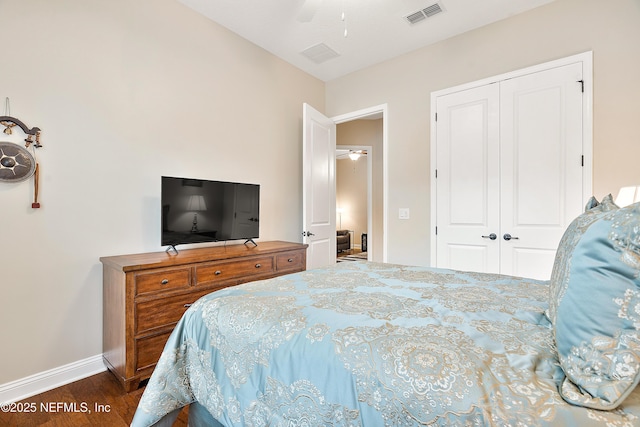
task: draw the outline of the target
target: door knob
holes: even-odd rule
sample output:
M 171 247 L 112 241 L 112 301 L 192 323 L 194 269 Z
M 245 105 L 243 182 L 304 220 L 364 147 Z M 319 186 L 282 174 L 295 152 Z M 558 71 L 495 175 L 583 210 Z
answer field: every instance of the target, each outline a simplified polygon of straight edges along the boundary
M 314 236 L 315 234 L 309 231 L 303 231 L 302 235 L 305 236 Z
M 487 236 L 486 235 L 480 236 L 483 238 L 489 238 L 491 240 L 496 240 L 497 236 L 495 233 L 491 233 L 491 234 Z
M 503 235 L 504 240 L 508 241 L 512 239 L 520 239 L 517 237 L 512 236 L 508 233 L 507 233 Z

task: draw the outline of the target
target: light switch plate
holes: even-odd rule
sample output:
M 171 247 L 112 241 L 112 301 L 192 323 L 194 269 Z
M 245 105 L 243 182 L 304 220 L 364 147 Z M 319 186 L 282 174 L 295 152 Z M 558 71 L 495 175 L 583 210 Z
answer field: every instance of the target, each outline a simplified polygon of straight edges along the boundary
M 400 208 L 399 210 L 399 214 L 398 218 L 401 219 L 409 219 L 410 217 L 410 212 L 409 208 Z

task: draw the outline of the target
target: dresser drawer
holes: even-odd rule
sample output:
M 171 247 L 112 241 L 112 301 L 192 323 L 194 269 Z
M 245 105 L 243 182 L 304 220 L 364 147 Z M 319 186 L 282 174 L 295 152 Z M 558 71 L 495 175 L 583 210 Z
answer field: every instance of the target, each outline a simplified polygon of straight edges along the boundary
M 212 264 L 208 264 L 196 266 L 196 284 L 221 282 L 232 279 L 243 278 L 270 273 L 274 271 L 274 264 L 273 257 L 262 257 L 246 260 L 223 262 Z
M 306 258 L 304 252 L 299 251 L 291 252 L 276 255 L 276 271 L 298 270 L 306 268 Z
M 191 269 L 187 267 L 183 268 L 171 269 L 150 272 L 140 273 L 135 276 L 136 295 L 164 290 L 189 287 L 191 280 Z
M 167 332 L 158 335 L 136 340 L 136 353 L 137 357 L 135 370 L 138 371 L 152 366 L 157 363 L 168 338 L 172 332 Z
M 189 306 L 202 296 L 212 291 L 210 290 L 195 293 L 191 293 L 165 298 L 160 298 L 136 303 L 135 324 L 136 335 L 158 328 L 175 324 L 182 316 Z

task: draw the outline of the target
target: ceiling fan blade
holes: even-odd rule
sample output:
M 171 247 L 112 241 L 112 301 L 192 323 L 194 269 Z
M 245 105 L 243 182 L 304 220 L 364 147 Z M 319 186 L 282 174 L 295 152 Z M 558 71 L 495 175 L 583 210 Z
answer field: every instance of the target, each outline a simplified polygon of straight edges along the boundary
M 319 8 L 323 0 L 305 0 L 297 17 L 297 20 L 301 22 L 310 22 Z

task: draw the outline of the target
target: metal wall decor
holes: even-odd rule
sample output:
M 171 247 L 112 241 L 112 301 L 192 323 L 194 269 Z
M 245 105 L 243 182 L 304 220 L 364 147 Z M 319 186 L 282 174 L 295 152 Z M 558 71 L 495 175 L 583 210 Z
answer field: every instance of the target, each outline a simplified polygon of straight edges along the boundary
M 29 178 L 35 173 L 35 169 L 36 161 L 30 152 L 26 149 L 14 143 L 8 142 L 0 142 L 0 181 L 7 182 L 20 182 Z
M 34 180 L 34 201 L 31 208 L 39 208 L 40 205 L 37 200 L 38 194 L 38 180 L 39 168 L 34 156 L 28 149 L 31 148 L 35 154 L 35 149 L 42 147 L 40 140 L 40 134 L 41 130 L 37 127 L 29 128 L 20 120 L 14 117 L 8 115 L 0 116 L 0 125 L 5 127 L 3 133 L 7 135 L 12 135 L 16 126 L 24 132 L 26 136 L 24 148 L 14 143 L 0 141 L 0 182 L 21 182 L 35 175 Z M 8 111 L 9 101 L 7 97 L 6 102 L 6 108 Z

